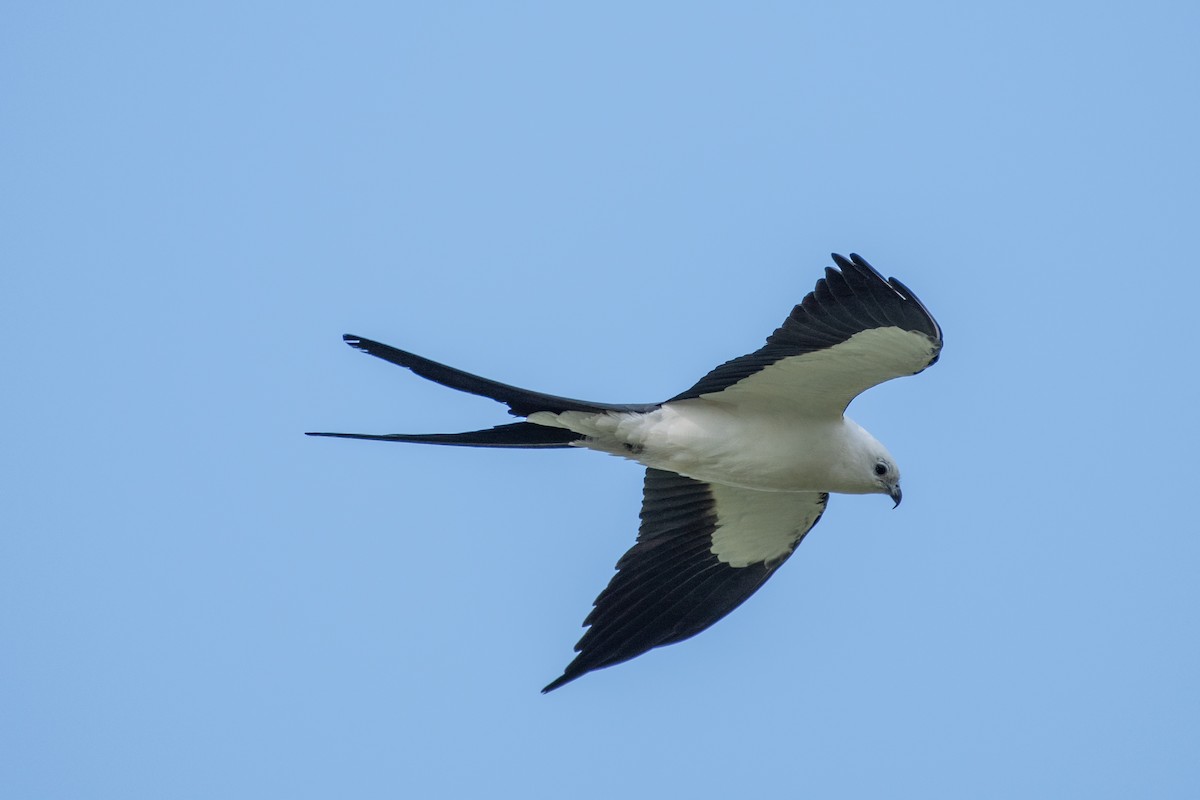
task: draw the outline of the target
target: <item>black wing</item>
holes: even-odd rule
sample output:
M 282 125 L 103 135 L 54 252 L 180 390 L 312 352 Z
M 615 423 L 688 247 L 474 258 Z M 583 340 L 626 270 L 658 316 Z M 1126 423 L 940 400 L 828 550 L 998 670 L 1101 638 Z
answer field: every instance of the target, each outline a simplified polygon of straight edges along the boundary
M 721 365 L 673 400 L 683 400 L 722 392 L 786 359 L 794 359 L 788 373 L 765 377 L 761 384 L 787 384 L 780 389 L 787 390 L 810 383 L 831 388 L 826 393 L 834 405 L 841 401 L 841 410 L 856 394 L 884 380 L 917 373 L 936 361 L 942 345 L 942 330 L 915 294 L 895 278 L 886 279 L 859 256 L 852 253 L 849 260 L 837 254 L 831 254 L 839 269 L 826 268 L 826 274 L 759 350 Z M 874 363 L 855 373 L 856 363 L 864 355 L 875 356 Z M 861 334 L 877 330 L 881 334 L 866 340 Z M 860 347 L 854 352 L 852 340 L 858 337 Z M 802 356 L 811 356 L 803 361 L 794 361 Z
M 617 562 L 618 572 L 598 598 L 584 624 L 590 626 L 575 648 L 578 654 L 562 675 L 543 689 L 546 693 L 588 672 L 631 659 L 651 649 L 687 639 L 709 627 L 750 597 L 776 570 L 819 519 L 827 501 L 827 493 L 760 492 L 701 482 L 662 470 L 647 469 L 638 543 Z

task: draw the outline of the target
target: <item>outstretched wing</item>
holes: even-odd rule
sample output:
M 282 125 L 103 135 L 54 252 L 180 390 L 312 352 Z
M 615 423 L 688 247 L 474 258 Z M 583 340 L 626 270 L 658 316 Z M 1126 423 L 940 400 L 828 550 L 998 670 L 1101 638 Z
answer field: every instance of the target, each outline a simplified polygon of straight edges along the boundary
M 856 253 L 848 259 L 833 253 L 838 269 L 826 268 L 826 274 L 758 351 L 722 364 L 672 401 L 701 397 L 730 403 L 773 402 L 802 406 L 810 413 L 841 414 L 852 399 L 871 386 L 898 377 L 915 374 L 936 362 L 942 346 L 942 330 L 917 297 L 896 278 L 886 279 Z
M 588 672 L 631 659 L 651 649 L 687 639 L 717 622 L 753 594 L 782 564 L 823 513 L 828 497 L 825 493 L 761 492 L 701 482 L 662 470 L 647 469 L 638 542 L 617 563 L 617 573 L 598 598 L 584 624 L 589 628 L 575 648 L 578 654 L 561 676 L 543 689 L 546 693 Z

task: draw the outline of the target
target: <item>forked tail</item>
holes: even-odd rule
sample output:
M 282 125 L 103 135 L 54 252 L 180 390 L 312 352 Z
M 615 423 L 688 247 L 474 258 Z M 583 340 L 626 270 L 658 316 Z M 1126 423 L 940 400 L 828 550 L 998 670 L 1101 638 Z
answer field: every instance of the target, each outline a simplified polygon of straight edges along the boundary
M 512 448 L 560 448 L 567 447 L 582 436 L 566 429 L 548 427 L 527 422 L 520 422 L 476 431 L 442 434 L 365 434 L 322 432 L 309 432 L 305 434 L 311 436 L 465 446 Z
M 643 412 L 653 410 L 658 404 L 635 404 L 625 405 L 596 403 L 551 395 L 524 389 L 477 376 L 375 341 L 346 334 L 343 341 L 356 349 L 411 370 L 419 376 L 456 390 L 489 398 L 505 404 L 514 416 L 525 417 L 540 411 L 559 413 L 566 411 L 601 412 Z M 447 434 L 363 434 L 311 432 L 306 435 L 317 436 L 483 447 L 537 448 L 565 448 L 582 436 L 572 431 L 524 422 L 520 422 L 482 430 Z

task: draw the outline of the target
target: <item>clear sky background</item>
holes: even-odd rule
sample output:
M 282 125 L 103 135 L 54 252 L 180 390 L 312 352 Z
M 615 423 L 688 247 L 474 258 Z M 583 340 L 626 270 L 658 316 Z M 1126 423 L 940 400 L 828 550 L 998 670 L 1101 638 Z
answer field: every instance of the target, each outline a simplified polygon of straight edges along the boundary
M 1200 200 L 1200 6 L 1194 3 L 351 4 L 17 3 L 7 6 L 0 32 L 0 413 L 0 796 L 8 798 L 647 797 L 1192 798 L 1200 796 L 1200 448 L 1197 313 Z M 570 659 L 585 613 L 636 534 L 642 470 L 590 452 L 485 451 L 307 439 L 302 430 L 453 432 L 507 421 L 503 406 L 448 391 L 345 347 L 341 333 L 369 336 L 513 384 L 606 402 L 654 402 L 684 389 L 715 364 L 756 348 L 819 278 L 830 251 L 857 252 L 916 290 L 946 329 L 938 366 L 860 397 L 850 413 L 889 446 L 904 470 L 905 503 L 839 495 L 794 559 L 746 605 L 702 636 L 539 695 Z

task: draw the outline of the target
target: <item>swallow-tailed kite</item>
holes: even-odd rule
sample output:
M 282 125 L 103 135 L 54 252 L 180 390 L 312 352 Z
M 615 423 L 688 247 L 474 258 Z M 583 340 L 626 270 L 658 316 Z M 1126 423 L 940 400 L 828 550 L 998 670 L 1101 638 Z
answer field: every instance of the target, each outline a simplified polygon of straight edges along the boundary
M 830 493 L 882 493 L 901 503 L 900 472 L 893 457 L 881 443 L 843 413 L 859 393 L 884 381 L 921 372 L 937 360 L 943 341 L 940 327 L 916 296 L 896 278 L 886 279 L 859 256 L 832 256 L 838 269 L 831 268 L 759 350 L 720 365 L 687 390 L 660 404 L 606 404 L 553 396 L 492 381 L 362 337 L 345 335 L 347 344 L 447 387 L 497 400 L 524 421 L 467 433 L 384 435 L 313 433 L 318 436 L 500 448 L 584 448 L 621 456 L 647 467 L 638 541 L 616 564 L 617 572 L 595 601 L 573 661 L 543 691 L 553 690 L 591 671 L 629 660 L 653 648 L 682 641 L 706 629 L 746 600 L 782 565 L 824 512 Z

